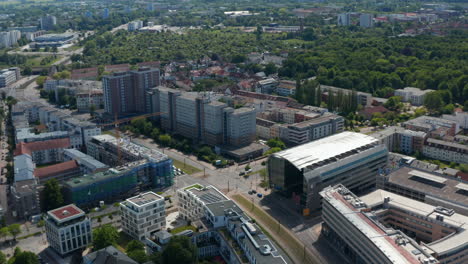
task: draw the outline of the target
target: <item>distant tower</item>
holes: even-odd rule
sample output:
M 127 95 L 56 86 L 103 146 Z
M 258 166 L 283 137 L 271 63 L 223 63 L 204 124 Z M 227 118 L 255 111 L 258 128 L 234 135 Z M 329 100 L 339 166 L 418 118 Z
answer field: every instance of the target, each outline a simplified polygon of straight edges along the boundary
M 299 16 L 300 24 L 300 32 L 303 32 L 304 30 L 304 18 L 302 15 L 300 18 Z

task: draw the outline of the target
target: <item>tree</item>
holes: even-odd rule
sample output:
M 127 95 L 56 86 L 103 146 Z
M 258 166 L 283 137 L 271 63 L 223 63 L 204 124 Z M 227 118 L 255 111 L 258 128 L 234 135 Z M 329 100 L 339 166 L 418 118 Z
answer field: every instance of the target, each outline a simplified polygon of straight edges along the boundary
M 130 251 L 139 250 L 143 250 L 145 249 L 145 245 L 141 242 L 137 240 L 131 240 L 127 245 L 126 251 L 128 252 Z
M 0 264 L 6 264 L 7 262 L 7 261 L 6 257 L 4 253 L 0 251 Z
M 0 228 L 0 237 L 1 239 L 5 239 L 9 236 L 11 235 L 8 227 L 4 227 Z
M 267 145 L 271 148 L 273 148 L 277 147 L 281 149 L 282 150 L 286 148 L 286 146 L 284 142 L 277 138 L 273 139 L 271 139 L 267 141 Z
M 44 186 L 44 201 L 43 206 L 47 211 L 50 210 L 57 208 L 64 205 L 64 200 L 60 185 L 56 179 L 51 179 L 46 182 Z
M 43 86 L 47 78 L 47 76 L 39 76 L 38 78 L 37 76 L 36 83 L 39 87 L 39 88 L 43 88 Z
M 17 235 L 19 235 L 22 231 L 21 232 L 21 228 L 20 224 L 13 224 L 9 226 L 8 227 L 9 233 L 12 235 L 14 240 L 16 240 Z
M 171 239 L 167 246 L 162 253 L 162 262 L 166 264 L 178 264 L 182 263 L 187 264 L 195 263 L 197 259 L 197 250 L 195 246 L 191 242 L 190 238 L 183 236 L 176 236 L 171 238 Z
M 264 69 L 264 73 L 268 76 L 268 75 L 273 74 L 277 72 L 277 68 L 275 64 L 270 62 L 271 63 L 266 64 Z
M 10 258 L 10 260 L 9 263 L 14 264 L 39 264 L 39 260 L 37 255 L 32 252 L 26 251 L 24 251 L 17 254 L 15 253 L 14 257 L 12 262 Z
M 127 255 L 132 259 L 141 264 L 144 263 L 148 261 L 148 257 L 146 254 L 144 249 L 137 249 L 139 250 L 127 251 Z
M 397 96 L 392 96 L 385 102 L 384 106 L 389 109 L 393 111 L 397 111 L 401 109 L 403 106 L 403 104 L 401 102 L 401 97 Z
M 433 112 L 437 112 L 441 110 L 441 109 L 444 104 L 444 100 L 443 102 L 442 95 L 437 91 L 433 91 L 435 92 L 430 92 L 425 95 L 424 100 L 424 107 L 425 105 L 427 109 Z
M 160 135 L 158 139 L 159 139 L 160 144 L 162 144 L 164 146 L 168 146 L 170 144 L 171 140 L 172 140 L 170 135 L 166 134 L 162 135 Z
M 116 244 L 118 237 L 119 239 L 119 234 L 116 228 L 109 224 L 108 224 L 101 226 L 93 230 L 93 244 L 94 250 L 98 250 L 114 244 Z

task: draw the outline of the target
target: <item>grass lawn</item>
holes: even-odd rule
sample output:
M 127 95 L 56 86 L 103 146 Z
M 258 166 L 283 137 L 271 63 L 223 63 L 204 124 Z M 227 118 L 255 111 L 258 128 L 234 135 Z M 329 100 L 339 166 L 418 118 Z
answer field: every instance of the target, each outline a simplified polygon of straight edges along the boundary
M 178 227 L 174 229 L 173 229 L 169 232 L 174 235 L 175 234 L 179 233 L 186 230 L 193 230 L 191 231 L 196 232 L 196 228 L 195 227 L 190 225 L 191 226 L 184 226 Z
M 203 171 L 199 169 L 190 165 L 186 164 L 184 166 L 184 163 L 177 160 L 173 159 L 173 165 L 178 168 L 181 169 L 185 173 L 190 175 L 191 174 L 197 173 Z
M 61 59 L 62 57 L 60 56 L 55 57 L 57 58 L 53 58 L 45 64 L 41 65 L 41 61 L 48 56 L 29 56 L 25 64 L 26 65 L 32 67 L 45 67 L 50 66 L 55 62 Z
M 204 187 L 198 184 L 194 184 L 194 185 L 189 186 L 184 189 L 186 190 L 194 187 L 198 189 L 202 189 Z
M 240 194 L 235 194 L 232 198 L 246 209 L 247 209 L 246 213 L 256 220 L 261 223 L 265 229 L 269 231 L 265 233 L 270 236 L 270 235 L 269 232 L 276 232 L 277 236 L 282 238 L 281 241 L 290 254 L 293 254 L 297 259 L 301 259 L 303 263 L 319 263 L 314 256 L 307 251 L 306 251 L 304 255 L 304 245 L 281 225 L 272 217 L 264 211 L 260 209 L 253 203 Z

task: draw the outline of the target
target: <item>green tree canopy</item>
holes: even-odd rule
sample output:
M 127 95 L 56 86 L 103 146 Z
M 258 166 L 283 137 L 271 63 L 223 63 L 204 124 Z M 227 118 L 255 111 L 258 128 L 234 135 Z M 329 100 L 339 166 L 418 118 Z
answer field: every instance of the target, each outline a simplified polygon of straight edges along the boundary
M 167 246 L 162 253 L 162 257 L 163 263 L 168 264 L 182 264 L 180 263 L 188 264 L 195 263 L 197 259 L 197 251 L 196 246 L 192 244 L 190 238 L 183 236 L 176 236 L 171 238 L 171 239 Z
M 57 208 L 64 205 L 64 200 L 61 188 L 57 180 L 55 179 L 51 179 L 46 182 L 44 186 L 44 189 L 43 194 L 44 192 L 43 206 L 47 211 L 50 210 Z
M 119 234 L 116 228 L 109 224 L 108 224 L 101 226 L 93 230 L 93 244 L 94 250 L 98 250 L 106 247 L 112 245 L 116 244 L 118 237 L 119 239 Z
M 14 237 L 15 241 L 17 236 L 18 235 L 22 232 L 21 229 L 21 225 L 19 224 L 13 224 L 9 226 L 8 225 L 8 229 L 9 233 Z

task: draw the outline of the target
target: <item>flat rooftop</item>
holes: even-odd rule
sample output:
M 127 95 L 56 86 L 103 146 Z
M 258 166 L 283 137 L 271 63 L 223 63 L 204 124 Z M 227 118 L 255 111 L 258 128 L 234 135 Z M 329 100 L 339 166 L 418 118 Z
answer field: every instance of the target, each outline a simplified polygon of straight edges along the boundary
M 358 133 L 350 132 L 343 132 L 338 134 L 333 135 L 311 142 L 288 149 L 274 154 L 275 157 L 286 159 L 298 169 L 300 170 L 305 168 L 314 164 L 318 164 L 323 161 L 334 158 L 337 159 L 341 155 L 353 152 L 360 148 L 364 148 L 370 145 L 377 145 L 378 140 L 370 136 Z
M 333 187 L 327 187 L 321 192 L 321 196 L 357 229 L 370 241 L 374 244 L 389 261 L 396 264 L 405 263 L 420 264 L 419 257 L 427 258 L 431 257 L 429 254 L 425 253 L 423 249 L 415 242 L 406 237 L 403 233 L 390 228 L 386 228 L 381 224 L 375 220 L 375 215 L 371 212 L 364 212 L 365 206 L 357 206 L 361 201 L 366 203 L 366 200 L 357 197 L 341 185 Z M 397 237 L 405 237 L 408 242 L 403 248 L 397 241 Z
M 410 189 L 424 193 L 428 196 L 438 198 L 455 203 L 460 206 L 464 206 L 468 211 L 468 197 L 458 186 L 464 181 L 434 173 L 429 172 L 408 167 L 403 167 L 392 172 L 386 176 L 388 179 L 389 183 L 400 186 L 406 189 Z
M 66 221 L 85 215 L 84 211 L 83 211 L 75 205 L 74 204 L 70 204 L 47 212 L 48 216 L 52 218 L 57 222 L 62 222 Z
M 389 198 L 389 203 L 390 208 L 398 208 L 408 212 L 426 217 L 431 219 L 431 221 L 436 222 L 438 216 L 441 215 L 445 218 L 443 221 L 445 225 L 449 225 L 453 228 L 457 229 L 457 232 L 451 234 L 441 239 L 437 240 L 425 245 L 426 246 L 438 254 L 439 256 L 449 252 L 468 245 L 468 216 L 456 213 L 448 214 L 441 213 L 437 206 L 433 206 L 426 203 L 417 201 L 403 196 L 379 189 L 364 196 L 360 197 L 361 201 L 365 203 L 369 208 L 373 208 L 383 204 L 385 196 Z
M 153 192 L 146 192 L 133 197 L 127 199 L 127 201 L 132 203 L 138 207 L 144 206 L 150 203 L 161 200 L 163 200 L 165 199 L 161 196 Z
M 195 196 L 199 198 L 202 202 L 206 204 L 217 203 L 223 201 L 228 201 L 229 199 L 222 193 L 219 190 L 212 186 L 208 186 L 204 187 L 200 185 L 196 184 L 185 188 L 184 190 L 191 193 Z

